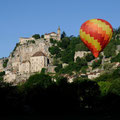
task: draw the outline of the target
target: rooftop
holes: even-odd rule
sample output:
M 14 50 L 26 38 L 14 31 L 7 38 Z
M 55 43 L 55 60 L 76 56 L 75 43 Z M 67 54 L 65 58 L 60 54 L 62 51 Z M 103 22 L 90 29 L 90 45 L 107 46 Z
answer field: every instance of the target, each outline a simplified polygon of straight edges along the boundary
M 55 32 L 50 32 L 52 33 L 45 33 L 45 35 L 56 34 Z
M 43 52 L 39 51 L 35 53 L 35 55 L 34 53 L 32 57 L 41 56 L 46 56 Z

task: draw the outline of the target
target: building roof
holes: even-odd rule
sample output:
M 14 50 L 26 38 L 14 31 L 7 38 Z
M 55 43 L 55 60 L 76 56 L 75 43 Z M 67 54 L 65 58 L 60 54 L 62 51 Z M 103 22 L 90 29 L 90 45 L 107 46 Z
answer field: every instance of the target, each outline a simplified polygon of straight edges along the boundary
M 55 32 L 51 32 L 50 34 L 55 33 L 53 34 L 57 34 Z
M 55 32 L 50 32 L 52 33 L 45 33 L 45 35 L 56 34 Z
M 41 56 L 46 56 L 43 52 L 39 51 L 35 53 L 35 55 L 34 53 L 32 57 Z

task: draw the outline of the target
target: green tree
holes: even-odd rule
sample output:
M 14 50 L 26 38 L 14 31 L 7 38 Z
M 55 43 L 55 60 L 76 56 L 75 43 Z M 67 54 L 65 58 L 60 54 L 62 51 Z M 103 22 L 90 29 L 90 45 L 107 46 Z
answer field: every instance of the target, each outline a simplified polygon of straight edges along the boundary
M 51 43 L 54 45 L 57 44 L 57 40 L 53 40 L 51 37 L 50 42 Z
M 76 51 L 89 51 L 89 49 L 85 46 L 83 42 L 81 42 L 81 43 L 76 45 L 75 50 Z
M 70 50 L 72 51 L 68 50 L 64 50 L 66 51 L 62 51 L 61 54 L 61 61 L 63 61 L 63 63 L 69 63 L 74 61 L 74 53 L 75 55 L 74 51 Z
M 3 67 L 6 68 L 7 67 L 8 59 L 5 59 L 3 62 Z
M 84 66 L 81 68 L 81 72 L 85 74 L 86 74 L 87 71 L 86 71 L 88 67 L 89 66 Z
M 41 38 L 44 38 L 44 35 L 41 35 Z
M 94 58 L 95 60 L 95 58 L 92 53 L 90 53 L 86 55 L 85 58 L 87 62 L 89 62 L 93 60 Z
M 112 75 L 113 77 L 111 78 L 115 79 L 120 77 L 120 67 L 117 68 L 117 69 L 113 71 Z
M 120 96 L 120 78 L 115 79 L 113 80 L 111 85 L 110 88 L 110 92 L 112 93 Z
M 98 81 L 98 85 L 100 86 L 101 95 L 103 96 L 106 96 L 109 92 L 111 86 L 111 82 L 107 81 L 101 81 L 99 83 Z
M 40 39 L 40 35 L 38 34 L 34 34 L 36 35 L 31 36 L 36 39 Z
M 52 80 L 50 76 L 45 74 L 39 73 L 31 76 L 30 77 L 26 82 L 24 85 L 26 88 L 33 88 L 35 86 L 39 86 L 43 88 L 47 88 L 48 86 L 52 84 Z
M 42 68 L 41 73 L 41 74 L 45 74 L 46 72 L 46 68 Z
M 55 71 L 57 73 L 61 70 L 62 66 L 62 64 L 57 64 L 57 68 L 56 66 Z
M 49 52 L 53 55 L 59 54 L 60 52 L 60 51 L 59 47 L 55 46 L 53 46 L 49 48 Z
M 5 71 L 1 72 L 0 73 L 1 78 L 4 74 L 5 76 Z
M 118 55 L 112 58 L 111 61 L 112 62 L 120 62 L 120 53 L 118 53 Z
M 64 37 L 58 44 L 58 46 L 62 48 L 62 49 L 66 49 L 70 43 L 70 39 L 68 37 Z
M 102 62 L 102 60 L 100 58 L 98 61 L 94 61 L 92 64 L 92 68 L 94 69 L 100 66 Z
M 116 55 L 116 43 L 113 43 L 116 41 L 112 40 L 111 40 L 109 44 L 105 47 L 104 52 L 105 57 L 108 58 Z M 112 46 L 112 47 L 111 48 L 111 46 Z
M 65 38 L 66 37 L 66 33 L 63 31 L 61 35 L 61 39 Z

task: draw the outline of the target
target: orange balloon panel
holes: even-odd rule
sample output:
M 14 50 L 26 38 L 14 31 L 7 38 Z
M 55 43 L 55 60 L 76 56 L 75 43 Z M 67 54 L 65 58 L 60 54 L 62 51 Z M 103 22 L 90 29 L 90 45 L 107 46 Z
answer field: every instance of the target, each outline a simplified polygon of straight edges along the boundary
M 80 29 L 80 37 L 83 42 L 91 51 L 95 57 L 98 57 L 100 52 L 104 49 L 109 42 L 112 37 L 113 31 L 113 29 L 110 23 L 102 19 L 93 19 L 89 20 L 82 24 L 81 28 Z

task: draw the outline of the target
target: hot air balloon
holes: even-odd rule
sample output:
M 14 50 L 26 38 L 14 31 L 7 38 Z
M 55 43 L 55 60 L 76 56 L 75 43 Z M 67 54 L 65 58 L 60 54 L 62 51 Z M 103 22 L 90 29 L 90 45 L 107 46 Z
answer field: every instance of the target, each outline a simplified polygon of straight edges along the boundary
M 99 55 L 99 54 L 106 46 L 110 41 L 112 37 L 113 31 L 113 29 L 110 23 L 105 20 L 101 19 L 93 19 L 89 20 L 82 24 L 81 28 L 80 29 L 80 37 L 83 42 L 93 54 L 96 59 Z

